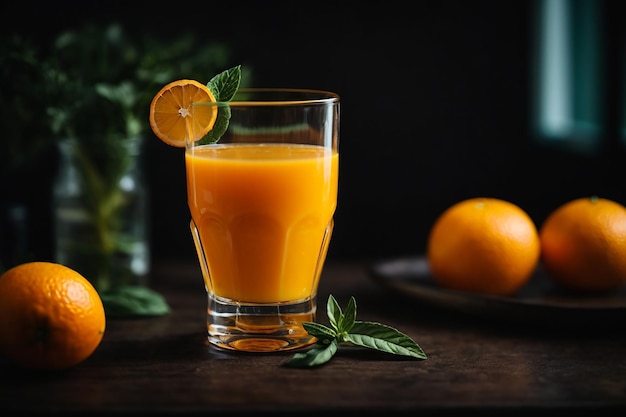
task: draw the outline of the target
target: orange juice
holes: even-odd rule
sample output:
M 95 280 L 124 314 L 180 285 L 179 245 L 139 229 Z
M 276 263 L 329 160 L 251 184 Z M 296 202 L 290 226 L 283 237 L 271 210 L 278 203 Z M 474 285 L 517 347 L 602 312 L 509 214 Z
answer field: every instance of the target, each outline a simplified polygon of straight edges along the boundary
M 305 300 L 315 295 L 333 226 L 333 216 L 336 208 L 338 181 L 338 152 L 320 146 L 288 144 L 225 144 L 200 146 L 186 150 L 186 171 L 189 208 L 201 241 L 200 256 L 205 262 L 204 278 L 208 291 L 218 297 L 242 302 L 261 303 L 281 303 Z

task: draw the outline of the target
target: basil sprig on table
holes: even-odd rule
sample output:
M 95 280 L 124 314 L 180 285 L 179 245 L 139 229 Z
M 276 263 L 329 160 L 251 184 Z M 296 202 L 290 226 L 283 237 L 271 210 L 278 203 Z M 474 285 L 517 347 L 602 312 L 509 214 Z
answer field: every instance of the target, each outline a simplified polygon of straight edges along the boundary
M 330 361 L 342 343 L 355 345 L 397 355 L 407 356 L 423 360 L 428 358 L 420 346 L 415 341 L 405 334 L 392 327 L 375 322 L 356 321 L 356 299 L 352 296 L 344 313 L 334 297 L 330 294 L 327 304 L 327 314 L 331 328 L 320 323 L 306 322 L 302 325 L 308 333 L 318 339 L 316 345 L 307 351 L 297 353 L 284 365 L 292 367 L 311 367 L 321 365 Z

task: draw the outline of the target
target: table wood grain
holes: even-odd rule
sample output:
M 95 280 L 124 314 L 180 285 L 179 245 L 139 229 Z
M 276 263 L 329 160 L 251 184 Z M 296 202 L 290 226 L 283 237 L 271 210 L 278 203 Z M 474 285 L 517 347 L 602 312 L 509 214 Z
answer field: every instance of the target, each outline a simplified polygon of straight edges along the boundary
M 282 366 L 293 353 L 267 354 L 249 354 L 220 351 L 206 344 L 206 297 L 199 269 L 194 262 L 155 262 L 150 284 L 164 295 L 173 310 L 166 316 L 136 319 L 110 319 L 101 346 L 84 362 L 68 371 L 45 373 L 20 370 L 5 362 L 0 363 L 0 414 L 23 413 L 51 413 L 95 415 L 137 413 L 203 414 L 207 415 L 270 412 L 275 414 L 310 415 L 331 411 L 376 412 L 419 415 L 462 414 L 469 411 L 496 412 L 502 415 L 525 414 L 536 411 L 567 412 L 586 410 L 594 413 L 626 410 L 626 324 L 610 329 L 564 330 L 514 324 L 456 313 L 425 305 L 382 288 L 369 275 L 367 262 L 331 263 L 325 268 L 320 287 L 318 320 L 324 322 L 326 299 L 332 293 L 343 307 L 352 295 L 357 299 L 357 319 L 382 322 L 403 331 L 419 343 L 429 357 L 423 361 L 389 355 L 362 348 L 341 348 L 329 364 L 313 369 L 296 369 Z

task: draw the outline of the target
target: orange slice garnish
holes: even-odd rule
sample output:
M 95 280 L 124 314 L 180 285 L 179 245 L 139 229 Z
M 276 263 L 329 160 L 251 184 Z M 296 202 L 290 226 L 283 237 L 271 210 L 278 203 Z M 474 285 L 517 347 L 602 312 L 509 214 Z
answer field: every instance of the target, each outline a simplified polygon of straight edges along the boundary
M 162 88 L 154 97 L 150 105 L 150 125 L 155 135 L 164 142 L 175 147 L 184 147 L 187 140 L 197 141 L 206 135 L 212 128 L 216 120 L 218 111 L 216 106 L 203 105 L 195 106 L 196 103 L 216 102 L 215 97 L 208 87 L 194 80 L 183 79 L 171 82 Z

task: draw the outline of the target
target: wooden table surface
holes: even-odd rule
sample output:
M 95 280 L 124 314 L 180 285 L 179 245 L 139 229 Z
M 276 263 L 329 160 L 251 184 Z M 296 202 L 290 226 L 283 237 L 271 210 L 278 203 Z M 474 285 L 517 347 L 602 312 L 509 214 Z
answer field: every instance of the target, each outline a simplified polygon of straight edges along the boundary
M 396 294 L 372 280 L 366 263 L 329 263 L 324 272 L 320 289 L 319 321 L 324 321 L 326 299 L 331 292 L 343 307 L 353 294 L 357 301 L 357 319 L 382 322 L 397 328 L 415 339 L 429 357 L 422 361 L 393 356 L 362 348 L 342 348 L 328 364 L 314 369 L 287 368 L 282 365 L 293 353 L 271 354 L 248 354 L 224 352 L 206 345 L 205 307 L 206 297 L 199 269 L 195 263 L 169 262 L 154 265 L 152 285 L 164 294 L 173 311 L 162 317 L 135 319 L 110 319 L 102 342 L 94 354 L 83 363 L 67 371 L 50 373 L 28 372 L 16 369 L 5 363 L 0 364 L 0 416 L 16 412 L 39 413 L 58 412 L 64 414 L 164 413 L 217 415 L 230 413 L 263 412 L 316 415 L 326 411 L 408 413 L 416 416 L 463 413 L 469 411 L 496 412 L 506 415 L 544 410 L 571 412 L 575 409 L 595 412 L 626 410 L 626 322 L 607 328 L 563 329 L 496 321 L 424 305 L 413 298 Z

